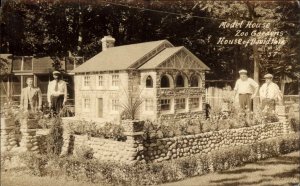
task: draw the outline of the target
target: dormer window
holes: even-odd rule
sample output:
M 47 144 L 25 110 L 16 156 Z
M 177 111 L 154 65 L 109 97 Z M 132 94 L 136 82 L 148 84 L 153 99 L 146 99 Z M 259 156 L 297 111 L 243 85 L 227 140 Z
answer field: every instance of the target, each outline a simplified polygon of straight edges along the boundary
M 164 88 L 169 88 L 170 86 L 170 81 L 168 76 L 167 75 L 163 75 L 161 78 L 161 87 Z
M 146 79 L 146 88 L 153 88 L 153 81 L 151 76 L 148 76 Z

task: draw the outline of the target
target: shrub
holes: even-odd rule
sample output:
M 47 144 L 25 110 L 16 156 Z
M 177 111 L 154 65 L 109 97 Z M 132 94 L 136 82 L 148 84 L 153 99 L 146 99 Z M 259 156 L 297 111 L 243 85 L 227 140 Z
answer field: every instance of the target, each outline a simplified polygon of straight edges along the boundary
M 8 151 L 4 151 L 6 152 L 1 152 L 1 172 L 3 169 L 4 171 L 7 163 L 8 162 L 10 162 L 11 161 L 13 157 L 13 153 Z
M 124 128 L 120 125 L 107 122 L 102 126 L 97 125 L 95 122 L 91 121 L 90 122 L 83 120 L 78 120 L 67 124 L 68 129 L 67 129 L 70 133 L 78 135 L 87 135 L 93 137 L 111 139 L 119 141 L 124 141 L 126 140 L 126 136 L 124 134 Z
M 59 155 L 61 152 L 63 144 L 63 132 L 62 121 L 60 117 L 55 117 L 55 119 L 54 119 L 51 127 L 49 133 L 46 138 L 47 146 L 47 153 L 53 155 Z
M 35 175 L 40 176 L 44 176 L 47 174 L 46 170 L 45 166 L 46 168 L 47 163 L 49 160 L 48 156 L 40 155 L 30 152 L 24 152 L 26 153 L 21 153 L 19 156 L 21 160 L 27 167 L 29 171 L 29 173 Z
M 219 171 L 245 164 L 247 162 L 254 162 L 265 158 L 277 156 L 281 154 L 287 153 L 295 150 L 299 150 L 299 146 L 298 142 L 299 138 L 298 134 L 293 134 L 288 136 L 284 136 L 274 139 L 270 139 L 255 143 L 254 145 L 232 147 L 216 150 L 208 154 L 200 154 L 188 157 L 176 159 L 173 159 L 169 161 L 150 163 L 149 164 L 139 163 L 133 166 L 115 162 L 109 162 L 99 161 L 95 159 L 90 159 L 85 157 L 73 156 L 61 158 L 37 155 L 38 154 L 27 153 L 22 158 L 25 162 L 31 174 L 38 175 L 59 175 L 56 173 L 70 177 L 76 180 L 97 183 L 101 185 L 155 185 L 167 182 L 175 181 L 192 176 L 205 174 L 211 171 Z

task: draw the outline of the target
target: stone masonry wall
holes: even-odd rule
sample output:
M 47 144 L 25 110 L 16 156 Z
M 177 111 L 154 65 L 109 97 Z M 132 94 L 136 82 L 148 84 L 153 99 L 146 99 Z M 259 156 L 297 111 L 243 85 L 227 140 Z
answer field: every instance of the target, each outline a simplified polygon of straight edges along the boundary
M 171 138 L 165 138 L 148 141 L 144 141 L 142 138 L 142 134 L 134 136 L 135 135 L 128 136 L 125 142 L 116 141 L 105 139 L 76 135 L 71 136 L 65 134 L 64 151 L 71 148 L 73 153 L 74 153 L 82 147 L 89 147 L 93 149 L 94 157 L 103 160 L 120 161 L 118 162 L 134 163 L 138 161 L 149 162 L 158 162 L 166 160 L 189 156 L 195 154 L 208 153 L 213 150 L 226 147 L 233 146 L 248 145 L 266 139 L 277 137 L 285 134 L 284 123 L 280 122 L 270 123 L 255 126 L 236 129 L 229 129 L 204 133 L 193 135 L 180 136 Z M 71 138 L 73 142 L 69 143 Z
M 182 157 L 189 156 L 193 154 L 204 153 L 208 153 L 213 150 L 226 147 L 232 146 L 247 145 L 252 144 L 258 141 L 279 136 L 283 134 L 284 130 L 283 123 L 278 122 L 276 123 L 271 123 L 250 127 L 235 129 L 229 129 L 217 131 L 198 134 L 194 135 L 180 136 L 172 138 L 167 138 L 159 139 L 155 141 L 149 142 L 144 143 L 143 160 L 144 158 L 146 162 L 151 161 L 160 161 Z

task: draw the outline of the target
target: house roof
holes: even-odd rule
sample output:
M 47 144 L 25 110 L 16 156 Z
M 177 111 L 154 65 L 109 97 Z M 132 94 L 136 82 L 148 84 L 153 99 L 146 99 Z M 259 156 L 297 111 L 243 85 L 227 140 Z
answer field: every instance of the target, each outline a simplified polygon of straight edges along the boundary
M 123 70 L 127 69 L 139 60 L 143 58 L 143 57 L 159 47 L 160 46 L 165 43 L 169 43 L 170 44 L 167 40 L 158 40 L 160 41 L 156 41 L 134 44 L 126 45 L 115 47 L 108 48 L 106 51 L 103 51 L 98 54 L 92 58 L 88 60 L 83 64 L 72 71 L 76 73 L 85 72 L 107 71 L 112 70 Z
M 157 55 L 151 59 L 146 63 L 140 67 L 138 68 L 141 69 L 151 69 L 155 68 L 160 64 L 166 60 L 170 57 L 172 56 L 182 49 L 184 47 L 174 47 L 172 48 L 167 48 L 165 49 Z
M 108 48 L 107 50 L 101 52 L 92 58 L 73 70 L 72 72 L 79 73 L 92 72 L 105 71 L 124 70 L 133 68 L 142 70 L 147 69 L 153 69 L 158 68 L 159 65 L 180 51 L 187 53 L 193 60 L 197 64 L 197 68 L 205 70 L 209 70 L 209 67 L 207 66 L 198 58 L 183 46 L 179 47 L 175 47 L 170 43 L 166 40 L 160 40 L 158 41 L 148 42 L 121 46 Z
M 206 65 L 198 58 L 187 49 L 185 47 L 181 46 L 182 47 L 177 47 L 167 48 L 151 59 L 146 63 L 140 67 L 139 68 L 139 69 L 144 70 L 149 69 L 153 69 L 158 68 L 158 66 L 180 51 L 183 51 L 193 58 L 199 65 L 198 65 L 201 69 L 206 70 L 210 70 L 210 68 Z

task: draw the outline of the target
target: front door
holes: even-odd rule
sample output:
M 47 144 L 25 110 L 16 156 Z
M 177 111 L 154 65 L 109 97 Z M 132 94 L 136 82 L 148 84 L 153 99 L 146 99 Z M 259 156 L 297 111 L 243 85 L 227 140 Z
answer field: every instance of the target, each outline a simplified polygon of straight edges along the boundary
M 98 98 L 98 117 L 101 118 L 103 117 L 103 98 Z

